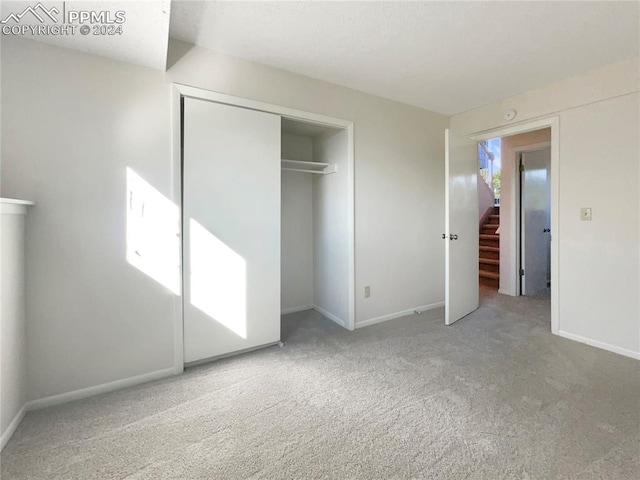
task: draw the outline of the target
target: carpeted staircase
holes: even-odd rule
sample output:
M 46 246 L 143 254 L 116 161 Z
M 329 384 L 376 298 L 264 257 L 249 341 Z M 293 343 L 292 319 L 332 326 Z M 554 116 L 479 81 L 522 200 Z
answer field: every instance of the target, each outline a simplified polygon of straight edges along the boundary
M 479 244 L 479 278 L 480 284 L 497 289 L 499 288 L 499 281 L 500 235 L 496 232 L 500 225 L 499 207 L 494 207 L 492 212 L 484 217 L 483 221 L 480 227 Z

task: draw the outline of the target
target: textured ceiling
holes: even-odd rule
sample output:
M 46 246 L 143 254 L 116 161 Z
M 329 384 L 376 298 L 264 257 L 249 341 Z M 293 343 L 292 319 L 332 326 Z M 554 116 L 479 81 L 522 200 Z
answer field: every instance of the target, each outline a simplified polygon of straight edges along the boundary
M 28 31 L 22 37 L 101 56 L 160 70 L 164 70 L 166 66 L 168 43 L 170 10 L 171 4 L 170 0 L 72 1 L 40 1 L 45 10 L 53 12 L 49 18 L 43 9 L 36 6 L 40 3 L 35 1 L 1 1 L 0 16 L 7 26 L 26 25 L 36 26 L 45 25 L 64 26 L 70 12 L 108 12 L 108 21 L 113 21 L 116 11 L 124 12 L 121 34 L 101 34 L 116 31 L 107 29 L 95 31 L 92 27 L 101 25 L 88 22 L 81 24 L 77 22 L 68 25 L 77 25 L 74 35 L 33 35 Z M 12 14 L 20 15 L 30 6 L 35 7 L 35 13 L 45 21 L 41 21 L 30 11 L 20 18 L 6 18 Z M 90 26 L 89 34 L 80 33 L 80 26 Z
M 348 2 L 198 2 L 173 0 L 170 33 L 172 37 L 226 53 L 323 80 L 446 114 L 454 114 L 639 54 L 639 24 L 640 2 Z

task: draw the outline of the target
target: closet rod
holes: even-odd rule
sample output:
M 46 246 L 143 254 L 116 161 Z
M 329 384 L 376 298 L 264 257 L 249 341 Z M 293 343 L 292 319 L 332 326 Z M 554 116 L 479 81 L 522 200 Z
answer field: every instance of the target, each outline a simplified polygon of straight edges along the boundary
M 317 170 L 300 169 L 292 168 L 288 168 L 282 167 L 281 170 L 286 171 L 302 172 L 305 173 L 320 174 L 324 175 L 328 174 L 335 173 L 336 169 L 333 169 L 333 171 Z
M 328 163 L 314 162 L 284 159 L 281 159 L 282 164 L 286 164 L 288 168 L 295 167 L 323 168 L 327 167 L 331 164 Z

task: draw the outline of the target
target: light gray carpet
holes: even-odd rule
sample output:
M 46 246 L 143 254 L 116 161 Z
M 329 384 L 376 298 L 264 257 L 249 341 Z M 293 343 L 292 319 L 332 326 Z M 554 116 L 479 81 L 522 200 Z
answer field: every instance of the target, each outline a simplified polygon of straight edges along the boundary
M 351 334 L 313 312 L 289 315 L 284 320 L 285 349 L 275 347 L 190 369 L 184 375 L 73 403 L 29 413 L 2 454 L 1 479 L 268 479 L 395 479 L 408 478 L 469 479 L 637 479 L 640 466 L 640 362 L 550 335 L 548 299 L 508 298 L 485 292 L 480 310 L 450 327 L 444 327 L 440 310 L 363 328 Z

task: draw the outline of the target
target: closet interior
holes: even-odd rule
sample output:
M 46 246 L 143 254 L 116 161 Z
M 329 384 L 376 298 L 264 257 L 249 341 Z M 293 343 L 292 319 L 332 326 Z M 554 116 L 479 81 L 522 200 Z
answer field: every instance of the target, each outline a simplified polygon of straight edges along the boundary
M 345 328 L 348 324 L 349 310 L 349 237 L 350 233 L 348 209 L 348 130 L 283 117 L 281 124 L 281 314 L 286 314 L 313 309 Z

